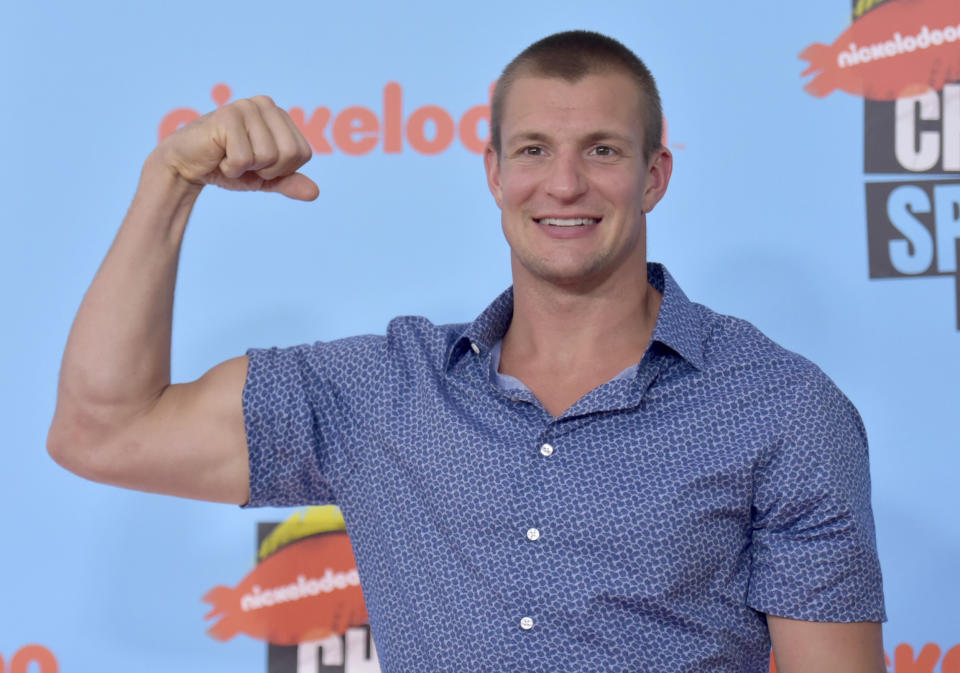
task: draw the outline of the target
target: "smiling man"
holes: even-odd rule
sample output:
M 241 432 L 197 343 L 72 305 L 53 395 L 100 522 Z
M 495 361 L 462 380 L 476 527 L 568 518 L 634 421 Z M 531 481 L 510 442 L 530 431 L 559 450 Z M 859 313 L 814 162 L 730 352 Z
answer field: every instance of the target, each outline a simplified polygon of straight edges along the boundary
M 879 623 L 885 617 L 871 512 L 866 440 L 860 419 L 850 403 L 815 365 L 771 342 L 750 325 L 689 301 L 664 266 L 647 263 L 645 220 L 668 189 L 673 158 L 660 143 L 660 102 L 652 76 L 635 55 L 610 37 L 578 31 L 553 35 L 529 47 L 507 67 L 495 90 L 485 169 L 511 251 L 514 284 L 470 324 L 437 326 L 422 318 L 397 318 L 382 337 L 361 337 L 284 349 L 257 350 L 217 366 L 195 383 L 169 384 L 170 320 L 178 250 L 191 208 L 204 185 L 274 191 L 306 201 L 317 197 L 318 187 L 296 170 L 310 157 L 309 148 L 287 115 L 264 96 L 227 105 L 171 136 L 148 158 L 131 210 L 80 308 L 65 354 L 49 450 L 63 465 L 89 478 L 142 490 L 248 505 L 339 504 L 349 525 L 383 671 L 766 671 L 771 641 L 781 673 L 881 673 L 884 669 Z

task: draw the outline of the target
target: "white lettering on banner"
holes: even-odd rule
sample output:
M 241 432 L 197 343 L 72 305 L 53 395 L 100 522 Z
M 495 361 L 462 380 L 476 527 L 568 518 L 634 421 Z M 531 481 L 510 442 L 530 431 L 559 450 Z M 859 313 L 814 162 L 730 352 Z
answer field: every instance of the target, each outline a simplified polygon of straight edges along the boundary
M 960 84 L 944 85 L 942 94 L 943 100 L 942 128 L 943 138 L 943 169 L 949 171 L 960 170 Z
M 297 673 L 318 673 L 320 665 L 326 666 L 342 666 L 344 662 L 344 645 L 343 638 L 339 636 L 331 636 L 323 640 L 300 643 L 297 647 Z
M 887 202 L 887 212 L 890 222 L 907 240 L 897 239 L 888 241 L 890 262 L 897 271 L 903 274 L 920 274 L 927 270 L 933 262 L 934 248 L 930 233 L 918 219 L 914 217 L 915 213 L 930 213 L 931 204 L 927 195 L 920 187 L 905 185 L 897 188 L 890 193 Z
M 277 587 L 268 588 L 263 591 L 259 585 L 252 586 L 252 592 L 241 596 L 241 609 L 245 612 L 271 606 L 277 604 L 299 600 L 324 593 L 329 593 L 335 590 L 341 590 L 351 586 L 360 586 L 359 574 L 355 568 L 344 572 L 335 572 L 329 567 L 321 578 L 308 578 L 303 575 L 297 576 L 297 582 Z
M 916 35 L 903 36 L 898 32 L 894 33 L 890 39 L 864 46 L 859 46 L 855 43 L 850 43 L 847 51 L 840 52 L 837 56 L 837 64 L 839 68 L 845 68 L 873 61 L 913 52 L 918 49 L 924 49 L 954 42 L 960 38 L 960 25 L 949 25 L 939 29 L 930 30 L 925 24 Z
M 343 637 L 333 636 L 323 640 L 301 643 L 297 649 L 297 673 L 319 673 L 320 666 L 329 667 L 342 666 L 344 673 L 380 673 L 379 661 L 369 628 L 349 628 Z
M 960 84 L 944 85 L 942 95 L 932 90 L 919 95 L 897 99 L 895 110 L 895 155 L 899 164 L 906 170 L 914 172 L 926 171 L 934 167 L 942 155 L 943 171 L 960 171 Z M 927 130 L 917 133 L 918 121 L 935 121 L 941 120 L 941 131 Z
M 904 169 L 917 172 L 928 170 L 937 163 L 939 156 L 939 134 L 935 131 L 924 131 L 917 135 L 916 130 L 916 120 L 939 120 L 939 98 L 935 92 L 929 91 L 920 95 L 896 99 L 895 118 L 895 154 L 898 161 Z

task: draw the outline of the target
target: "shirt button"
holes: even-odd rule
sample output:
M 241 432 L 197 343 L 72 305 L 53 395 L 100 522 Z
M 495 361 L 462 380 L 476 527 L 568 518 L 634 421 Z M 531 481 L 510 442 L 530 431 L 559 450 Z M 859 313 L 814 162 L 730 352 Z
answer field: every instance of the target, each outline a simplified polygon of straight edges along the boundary
M 520 620 L 520 627 L 524 630 L 529 630 L 533 628 L 534 624 L 533 619 L 529 617 L 525 617 Z
M 480 350 L 479 346 L 475 343 L 471 343 L 471 348 L 476 354 L 480 354 Z
M 548 443 L 544 443 L 540 448 L 540 452 L 544 457 L 548 457 L 552 455 L 554 451 L 554 447 Z
M 526 532 L 526 536 L 528 540 L 535 541 L 540 538 L 540 531 L 536 528 L 531 528 Z

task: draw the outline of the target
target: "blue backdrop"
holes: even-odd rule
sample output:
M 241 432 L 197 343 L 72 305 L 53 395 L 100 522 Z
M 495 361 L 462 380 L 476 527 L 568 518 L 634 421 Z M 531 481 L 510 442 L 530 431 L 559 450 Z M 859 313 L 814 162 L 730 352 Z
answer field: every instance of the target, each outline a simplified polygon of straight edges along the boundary
M 60 356 L 73 315 L 128 206 L 144 158 L 155 145 L 162 120 L 178 107 L 207 112 L 215 84 L 227 84 L 234 99 L 267 92 L 285 109 L 368 107 L 383 121 L 383 88 L 392 81 L 402 86 L 404 121 L 420 106 L 437 105 L 455 119 L 488 99 L 489 87 L 507 61 L 533 40 L 560 29 L 585 28 L 609 33 L 647 61 L 661 88 L 675 168 L 670 191 L 649 219 L 649 257 L 665 262 L 692 299 L 752 321 L 777 341 L 819 363 L 861 410 L 871 443 L 874 509 L 890 619 L 884 628 L 886 649 L 935 643 L 944 652 L 960 643 L 957 499 L 960 366 L 955 277 L 870 280 L 865 183 L 880 179 L 864 172 L 864 100 L 840 91 L 819 99 L 804 92 L 798 53 L 813 42 L 830 43 L 851 24 L 851 0 L 764 3 L 674 2 L 523 2 L 446 3 L 170 2 L 9 3 L 0 22 L 3 225 L 0 408 L 5 447 L 0 451 L 0 497 L 5 533 L 0 565 L 0 672 L 26 645 L 39 644 L 54 655 L 62 671 L 265 671 L 265 644 L 243 636 L 222 644 L 207 636 L 202 597 L 213 585 L 237 583 L 253 566 L 256 521 L 285 519 L 289 511 L 251 511 L 130 492 L 85 482 L 58 468 L 45 454 L 45 435 L 52 414 Z M 321 186 L 321 199 L 309 205 L 265 194 L 204 193 L 195 210 L 183 251 L 174 322 L 173 375 L 188 380 L 251 346 L 286 345 L 382 330 L 392 315 L 414 313 L 442 322 L 471 320 L 510 280 L 498 211 L 486 188 L 481 157 L 455 136 L 445 150 L 424 155 L 404 136 L 401 152 L 385 152 L 382 141 L 365 155 L 317 154 L 304 170 Z

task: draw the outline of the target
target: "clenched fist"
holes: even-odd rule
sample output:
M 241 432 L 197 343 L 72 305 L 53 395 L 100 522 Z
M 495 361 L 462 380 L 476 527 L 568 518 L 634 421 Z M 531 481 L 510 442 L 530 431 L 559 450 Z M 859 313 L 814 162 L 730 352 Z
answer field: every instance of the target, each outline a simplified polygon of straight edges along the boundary
M 312 152 L 308 143 L 285 111 L 280 108 L 267 96 L 256 97 L 236 101 L 203 116 L 164 139 L 155 151 L 164 164 L 185 180 L 196 185 L 213 184 L 230 190 L 278 192 L 288 197 L 301 200 L 313 200 L 319 195 L 318 187 L 310 178 L 296 171 L 311 158 Z

